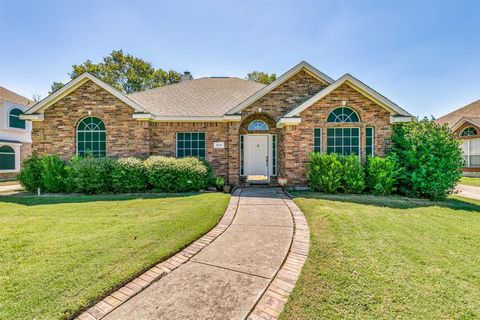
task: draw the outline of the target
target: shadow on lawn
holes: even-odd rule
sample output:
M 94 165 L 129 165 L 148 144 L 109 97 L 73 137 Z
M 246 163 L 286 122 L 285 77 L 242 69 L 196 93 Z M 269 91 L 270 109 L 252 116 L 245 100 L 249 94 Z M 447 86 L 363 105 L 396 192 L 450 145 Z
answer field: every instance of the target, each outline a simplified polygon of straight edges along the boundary
M 102 201 L 124 201 L 140 199 L 174 198 L 192 196 L 200 194 L 201 193 L 186 193 L 164 194 L 140 194 L 104 195 L 84 195 L 76 194 L 46 195 L 38 196 L 30 194 L 10 195 L 0 195 L 0 203 L 12 203 L 29 206 L 57 204 L 74 203 L 84 203 Z
M 292 192 L 292 195 L 297 198 L 316 199 L 321 199 L 326 200 L 352 203 L 397 209 L 410 209 L 424 207 L 439 207 L 448 208 L 456 210 L 463 210 L 467 211 L 480 212 L 480 205 L 476 204 L 474 199 L 461 198 L 452 198 L 442 201 L 432 201 L 425 199 L 418 199 L 399 196 L 385 196 L 363 195 L 329 194 L 325 194 L 313 192 Z

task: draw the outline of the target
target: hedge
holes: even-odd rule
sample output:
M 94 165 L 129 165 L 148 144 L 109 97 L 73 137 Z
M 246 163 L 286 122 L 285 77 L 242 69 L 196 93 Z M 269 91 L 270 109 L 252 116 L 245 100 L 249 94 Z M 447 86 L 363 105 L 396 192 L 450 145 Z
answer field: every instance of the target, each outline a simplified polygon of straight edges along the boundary
M 198 191 L 214 185 L 216 180 L 211 166 L 208 162 L 195 158 L 173 158 L 153 156 L 143 161 L 137 158 L 132 157 L 115 159 L 111 158 L 103 158 L 87 157 L 83 158 L 75 157 L 69 160 L 64 160 L 56 155 L 47 155 L 42 157 L 32 156 L 25 160 L 18 176 L 19 181 L 27 191 L 36 192 L 39 187 L 42 192 L 55 193 L 80 193 L 91 194 L 144 192 L 148 191 L 163 192 L 177 192 Z

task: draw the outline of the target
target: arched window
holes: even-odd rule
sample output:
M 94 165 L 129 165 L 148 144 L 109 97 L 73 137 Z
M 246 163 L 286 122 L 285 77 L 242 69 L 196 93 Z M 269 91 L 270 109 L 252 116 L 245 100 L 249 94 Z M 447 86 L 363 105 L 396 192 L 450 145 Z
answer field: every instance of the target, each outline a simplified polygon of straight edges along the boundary
M 474 136 L 478 135 L 477 130 L 473 127 L 465 127 L 460 133 L 460 135 L 461 137 Z
M 357 113 L 353 110 L 351 108 L 345 107 L 340 107 L 331 111 L 329 115 L 328 114 L 327 122 L 338 122 L 342 123 L 349 122 L 360 122 L 359 117 Z
M 15 153 L 14 149 L 10 146 L 5 145 L 0 147 L 0 170 L 14 170 L 15 168 Z
M 82 156 L 91 155 L 97 157 L 102 157 L 106 156 L 106 133 L 105 126 L 102 120 L 98 118 L 94 117 L 87 117 L 80 121 L 77 128 L 77 155 Z
M 249 124 L 247 129 L 250 131 L 267 131 L 269 128 L 267 124 L 264 121 L 260 120 L 254 120 Z
M 20 115 L 23 113 L 20 109 L 16 108 L 9 111 L 9 127 L 14 128 L 26 129 L 26 124 L 25 120 L 20 119 Z

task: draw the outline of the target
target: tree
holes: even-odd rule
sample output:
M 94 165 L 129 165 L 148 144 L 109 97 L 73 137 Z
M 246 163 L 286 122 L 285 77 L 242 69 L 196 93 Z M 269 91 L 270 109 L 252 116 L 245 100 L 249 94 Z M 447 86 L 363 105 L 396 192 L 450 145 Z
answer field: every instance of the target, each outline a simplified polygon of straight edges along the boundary
M 72 66 L 73 71 L 68 75 L 73 79 L 85 72 L 88 72 L 110 85 L 122 92 L 127 93 L 131 93 L 178 82 L 180 81 L 180 74 L 172 70 L 155 69 L 152 64 L 142 59 L 129 54 L 125 54 L 122 50 L 114 50 L 99 63 L 93 63 L 90 59 L 81 64 Z M 54 92 L 64 85 L 59 82 L 53 82 L 50 94 Z
M 53 93 L 59 89 L 64 86 L 64 83 L 58 82 L 53 82 L 51 86 L 51 88 L 49 92 L 49 95 Z
M 249 80 L 268 85 L 269 84 L 276 80 L 276 74 L 274 73 L 270 74 L 263 72 L 257 71 L 253 71 L 249 73 L 248 72 L 246 79 Z
M 392 137 L 392 155 L 396 160 L 398 167 L 398 190 L 403 194 L 409 196 L 427 198 L 434 200 L 440 200 L 452 193 L 461 176 L 460 170 L 463 165 L 462 153 L 456 140 L 453 134 L 446 125 L 441 126 L 434 121 L 426 118 L 420 121 L 415 120 L 409 123 L 395 125 Z
M 32 96 L 32 101 L 37 102 L 39 102 L 42 98 L 42 96 L 38 93 L 33 93 Z

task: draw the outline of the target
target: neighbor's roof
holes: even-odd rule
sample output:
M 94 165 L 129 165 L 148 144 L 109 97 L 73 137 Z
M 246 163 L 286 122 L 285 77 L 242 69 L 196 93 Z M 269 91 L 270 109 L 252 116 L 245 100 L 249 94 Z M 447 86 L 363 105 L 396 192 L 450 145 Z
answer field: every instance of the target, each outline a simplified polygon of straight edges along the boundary
M 442 124 L 447 123 L 450 128 L 457 124 L 462 118 L 470 118 L 475 119 L 480 117 L 480 100 L 471 103 L 463 107 L 441 117 L 437 119 L 437 123 Z
M 266 85 L 255 82 L 234 77 L 206 77 L 151 89 L 145 91 L 137 92 L 128 95 L 129 98 L 133 100 L 156 116 L 217 116 L 221 116 L 264 87 Z
M 20 105 L 26 106 L 30 106 L 34 105 L 34 102 L 29 99 L 24 97 L 20 95 L 1 86 L 0 87 L 0 100 L 8 101 L 9 102 Z

